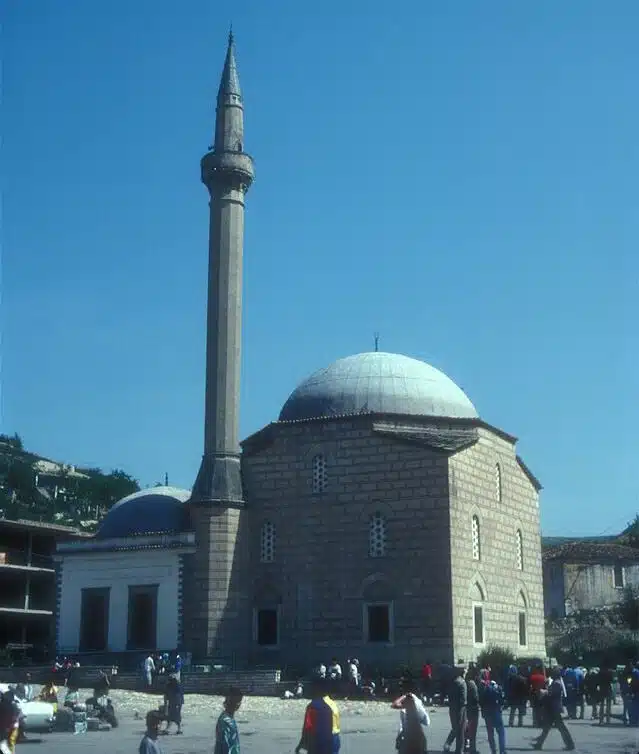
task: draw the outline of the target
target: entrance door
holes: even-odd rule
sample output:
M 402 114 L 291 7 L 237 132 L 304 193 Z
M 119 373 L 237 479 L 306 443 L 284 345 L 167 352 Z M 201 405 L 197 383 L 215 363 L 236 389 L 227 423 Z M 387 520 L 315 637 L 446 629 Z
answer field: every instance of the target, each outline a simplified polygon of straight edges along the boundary
M 147 585 L 143 586 L 129 586 L 128 618 L 128 629 L 127 650 L 152 650 L 157 648 L 157 603 L 158 585 Z
M 81 614 L 79 652 L 99 652 L 106 651 L 108 647 L 109 605 L 110 588 L 87 588 L 82 590 L 81 603 Z

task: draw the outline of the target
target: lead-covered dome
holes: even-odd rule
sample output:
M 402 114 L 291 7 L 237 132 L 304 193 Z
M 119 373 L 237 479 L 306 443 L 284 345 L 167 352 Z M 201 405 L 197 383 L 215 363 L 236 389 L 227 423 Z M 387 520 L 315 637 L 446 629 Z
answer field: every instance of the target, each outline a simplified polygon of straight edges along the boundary
M 184 530 L 186 522 L 184 503 L 190 498 L 190 492 L 179 488 L 161 486 L 136 492 L 118 501 L 109 511 L 98 527 L 96 538 L 104 539 L 121 538 L 156 533 L 178 533 Z
M 281 410 L 279 421 L 291 421 L 360 413 L 377 413 L 456 418 L 478 418 L 478 413 L 466 394 L 444 373 L 424 362 L 406 356 L 390 353 L 372 352 L 353 355 L 336 361 L 327 367 L 316 372 L 301 383 L 292 393 Z

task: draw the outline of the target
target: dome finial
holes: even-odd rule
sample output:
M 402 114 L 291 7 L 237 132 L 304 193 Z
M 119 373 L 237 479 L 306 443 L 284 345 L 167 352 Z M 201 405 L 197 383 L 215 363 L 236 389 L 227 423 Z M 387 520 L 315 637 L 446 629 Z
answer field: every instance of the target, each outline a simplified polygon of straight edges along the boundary
M 380 336 L 379 332 L 375 332 L 374 335 L 374 351 L 377 352 L 379 351 L 379 340 Z

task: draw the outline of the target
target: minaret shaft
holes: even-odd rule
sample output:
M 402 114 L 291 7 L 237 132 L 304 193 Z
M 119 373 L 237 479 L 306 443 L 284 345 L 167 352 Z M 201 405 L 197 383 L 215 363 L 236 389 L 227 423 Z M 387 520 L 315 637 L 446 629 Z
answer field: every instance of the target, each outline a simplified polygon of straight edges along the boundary
M 204 455 L 192 493 L 192 502 L 196 504 L 241 505 L 243 501 L 240 467 L 239 426 L 239 408 L 241 351 L 242 275 L 244 220 L 244 198 L 254 178 L 253 161 L 244 151 L 244 129 L 243 106 L 232 36 L 230 38 L 217 98 L 215 134 L 213 148 L 201 160 L 202 180 L 210 192 L 209 257 Z
M 244 196 L 243 191 L 230 188 L 210 201 L 209 260 L 209 301 L 207 323 L 207 345 L 204 455 L 239 456 L 239 429 L 238 400 L 240 381 L 241 357 L 243 237 L 244 231 Z

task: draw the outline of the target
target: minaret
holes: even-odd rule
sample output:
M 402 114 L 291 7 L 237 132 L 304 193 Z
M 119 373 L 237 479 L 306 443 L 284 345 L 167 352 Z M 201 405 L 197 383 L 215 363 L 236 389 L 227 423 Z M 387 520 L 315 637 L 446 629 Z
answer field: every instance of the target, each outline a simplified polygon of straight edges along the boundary
M 201 177 L 210 194 L 209 257 L 204 455 L 192 492 L 194 504 L 240 504 L 243 500 L 240 469 L 239 428 L 243 240 L 244 230 L 244 198 L 254 178 L 253 159 L 243 151 L 243 105 L 236 64 L 233 37 L 231 32 L 217 98 L 214 146 L 201 160 Z
M 209 255 L 204 453 L 188 507 L 196 542 L 195 550 L 183 561 L 181 632 L 180 645 L 195 658 L 222 658 L 237 665 L 248 652 L 251 634 L 249 584 L 247 576 L 247 521 L 242 487 L 238 430 L 240 378 L 243 232 L 244 228 L 244 197 L 254 178 L 253 160 L 243 150 L 243 106 L 235 58 L 234 41 L 231 33 L 217 98 L 214 145 L 201 161 L 201 177 L 210 194 Z

